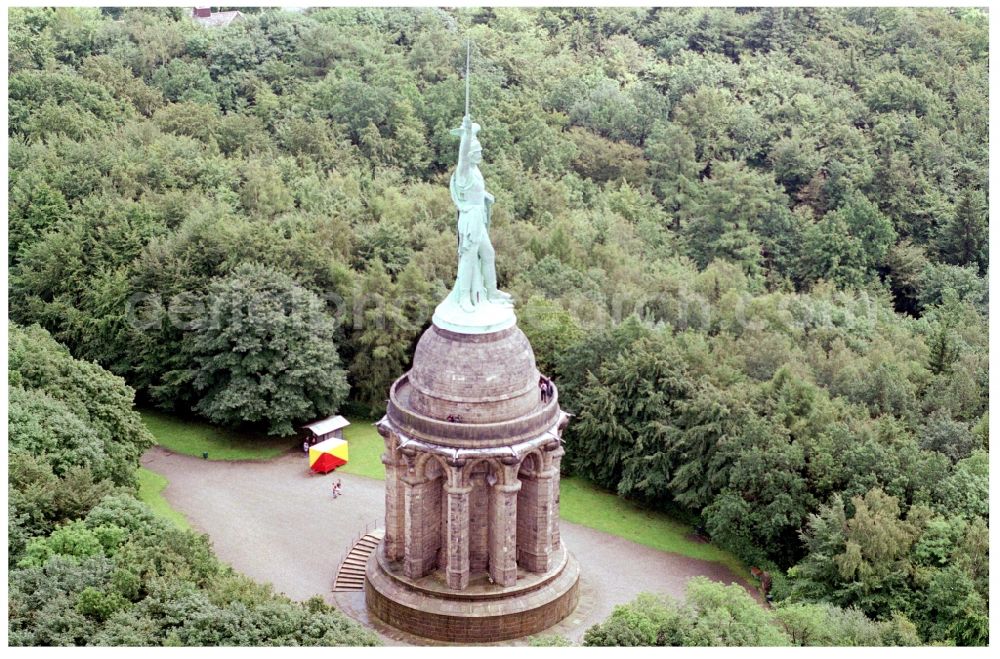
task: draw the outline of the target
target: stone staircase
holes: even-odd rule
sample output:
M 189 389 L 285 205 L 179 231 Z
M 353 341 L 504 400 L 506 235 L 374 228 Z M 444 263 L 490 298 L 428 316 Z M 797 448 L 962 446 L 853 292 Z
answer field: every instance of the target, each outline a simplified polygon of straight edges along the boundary
M 384 536 L 384 529 L 374 529 L 360 537 L 346 555 L 341 563 L 336 576 L 333 592 L 363 591 L 364 587 L 365 566 L 370 556 Z

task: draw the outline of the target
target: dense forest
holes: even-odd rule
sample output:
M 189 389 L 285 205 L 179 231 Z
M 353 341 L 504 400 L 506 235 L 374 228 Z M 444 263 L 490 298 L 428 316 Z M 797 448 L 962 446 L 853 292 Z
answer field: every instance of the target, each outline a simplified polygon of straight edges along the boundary
M 377 645 L 377 637 L 315 597 L 299 605 L 223 565 L 212 553 L 207 536 L 182 530 L 155 514 L 135 497 L 137 458 L 154 441 L 133 407 L 134 391 L 118 378 L 95 364 L 75 359 L 43 329 L 9 327 L 8 641 L 11 646 L 110 645 L 118 646 L 317 645 Z
M 718 544 L 771 573 L 777 610 L 762 625 L 765 642 L 924 643 L 980 645 L 988 643 L 988 17 L 978 9 L 541 8 L 245 10 L 245 19 L 224 28 L 203 28 L 180 9 L 36 9 L 9 9 L 9 286 L 11 331 L 10 482 L 11 640 L 27 644 L 87 641 L 170 643 L 212 643 L 199 629 L 175 628 L 177 615 L 229 617 L 233 644 L 255 616 L 270 616 L 275 642 L 308 643 L 278 628 L 304 611 L 224 572 L 201 541 L 164 526 L 130 498 L 138 456 L 150 440 L 130 408 L 136 402 L 284 435 L 302 422 L 346 407 L 376 413 L 455 274 L 455 213 L 447 188 L 463 106 L 465 39 L 473 41 L 472 116 L 483 126 L 484 176 L 497 201 L 491 229 L 501 286 L 511 292 L 541 368 L 559 383 L 562 406 L 576 415 L 567 431 L 565 468 L 618 493 L 697 522 Z M 727 597 L 697 583 L 687 609 L 652 598 L 627 606 L 588 636 L 587 644 L 700 644 L 713 623 L 703 604 Z M 323 610 L 315 642 L 366 642 L 334 612 Z M 62 607 L 41 621 L 42 606 Z

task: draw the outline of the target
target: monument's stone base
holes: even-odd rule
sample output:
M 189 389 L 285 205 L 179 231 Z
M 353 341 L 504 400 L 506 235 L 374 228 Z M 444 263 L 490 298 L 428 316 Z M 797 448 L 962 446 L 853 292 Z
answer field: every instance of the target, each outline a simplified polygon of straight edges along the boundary
M 387 624 L 417 636 L 456 643 L 484 643 L 508 640 L 538 633 L 552 626 L 570 614 L 576 607 L 578 600 L 579 564 L 563 546 L 553 560 L 554 568 L 544 574 L 536 574 L 519 569 L 516 586 L 504 587 L 490 583 L 485 572 L 473 578 L 466 589 L 459 591 L 448 589 L 438 570 L 415 581 L 404 576 L 400 564 L 387 561 L 383 550 L 384 542 L 373 553 L 366 566 L 365 594 L 368 610 Z

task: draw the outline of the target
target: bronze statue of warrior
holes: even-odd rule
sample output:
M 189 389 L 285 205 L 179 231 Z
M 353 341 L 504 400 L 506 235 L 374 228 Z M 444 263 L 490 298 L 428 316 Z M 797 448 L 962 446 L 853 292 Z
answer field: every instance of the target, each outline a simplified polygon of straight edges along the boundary
M 477 137 L 480 125 L 472 122 L 469 112 L 469 76 L 467 51 L 466 90 L 466 111 L 460 128 L 450 130 L 451 134 L 461 137 L 457 170 L 451 176 L 450 188 L 451 196 L 458 210 L 458 272 L 452 294 L 463 311 L 473 312 L 476 306 L 485 302 L 507 306 L 512 304 L 510 295 L 497 289 L 495 253 L 488 234 L 494 197 L 486 191 L 485 182 L 478 166 L 482 159 L 482 147 Z

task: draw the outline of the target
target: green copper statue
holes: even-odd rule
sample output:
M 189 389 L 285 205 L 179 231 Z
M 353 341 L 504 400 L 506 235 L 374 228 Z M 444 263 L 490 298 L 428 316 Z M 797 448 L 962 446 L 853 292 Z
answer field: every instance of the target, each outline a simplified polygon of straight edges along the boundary
M 450 186 L 451 196 L 458 210 L 458 249 L 459 261 L 456 281 L 451 296 L 465 313 L 474 313 L 480 305 L 488 304 L 512 307 L 511 295 L 497 289 L 495 253 L 488 234 L 494 197 L 486 191 L 485 182 L 478 166 L 482 159 L 482 147 L 477 138 L 481 126 L 472 122 L 469 112 L 469 50 L 467 50 L 466 89 L 466 111 L 460 128 L 450 130 L 451 134 L 461 137 L 457 169 L 451 178 Z

